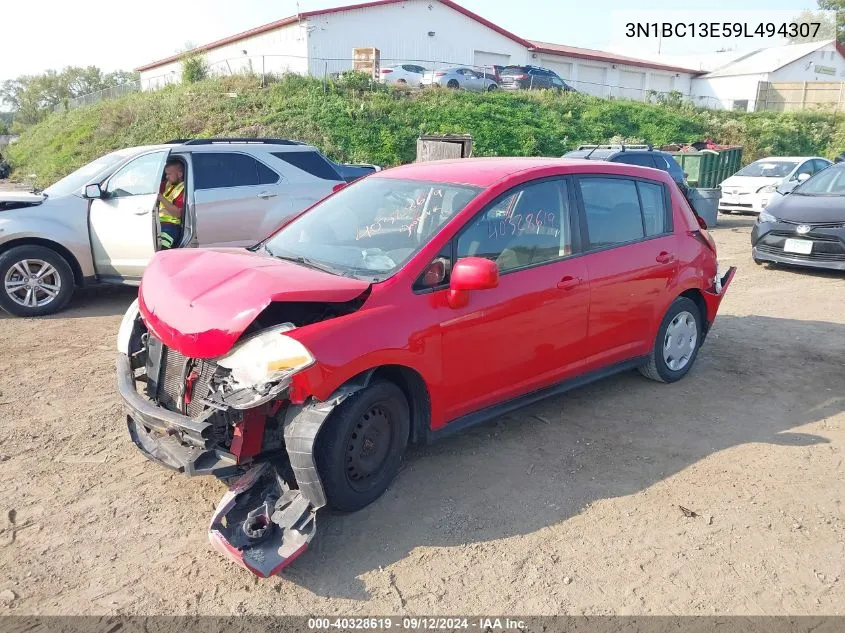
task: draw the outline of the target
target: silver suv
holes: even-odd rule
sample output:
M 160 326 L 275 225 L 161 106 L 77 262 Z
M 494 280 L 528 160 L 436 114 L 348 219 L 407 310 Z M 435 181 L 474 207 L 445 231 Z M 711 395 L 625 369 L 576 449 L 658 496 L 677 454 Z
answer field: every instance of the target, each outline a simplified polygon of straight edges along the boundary
M 308 207 L 351 180 L 378 168 L 335 164 L 311 146 L 283 139 L 196 139 L 118 150 L 91 162 L 41 192 L 0 193 L 0 308 L 18 316 L 38 316 L 56 312 L 64 307 L 76 288 L 96 283 L 138 284 L 145 268 L 158 247 L 158 214 L 154 212 L 166 162 L 173 157 L 183 162 L 185 177 L 185 211 L 180 246 L 247 247 L 268 236 L 287 218 Z

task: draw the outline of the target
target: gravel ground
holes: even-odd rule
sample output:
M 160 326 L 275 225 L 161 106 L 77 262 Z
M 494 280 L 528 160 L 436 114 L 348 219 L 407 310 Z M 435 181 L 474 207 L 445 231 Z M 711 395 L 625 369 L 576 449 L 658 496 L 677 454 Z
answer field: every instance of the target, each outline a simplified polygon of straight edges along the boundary
M 79 292 L 66 312 L 41 320 L 0 319 L 0 613 L 29 614 L 548 614 L 845 614 L 845 429 L 845 282 L 843 276 L 754 266 L 748 241 L 752 218 L 729 216 L 714 231 L 722 261 L 740 268 L 694 371 L 681 383 L 659 386 L 631 372 L 546 401 L 432 447 L 412 449 L 397 480 L 379 501 L 354 515 L 321 514 L 312 548 L 279 578 L 259 581 L 213 552 L 206 538 L 207 520 L 225 488 L 215 480 L 183 478 L 146 461 L 129 442 L 114 383 L 114 340 L 121 316 L 133 297 L 132 289 L 113 288 Z M 679 505 L 699 515 L 687 518 Z

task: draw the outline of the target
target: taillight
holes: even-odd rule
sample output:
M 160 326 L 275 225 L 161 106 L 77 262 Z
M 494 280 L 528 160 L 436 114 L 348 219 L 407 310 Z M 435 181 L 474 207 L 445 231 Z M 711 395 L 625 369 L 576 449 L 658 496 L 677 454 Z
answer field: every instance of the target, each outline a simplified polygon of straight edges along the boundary
M 691 235 L 708 248 L 716 255 L 716 245 L 714 241 L 707 231 L 705 227 L 702 227 L 702 230 L 698 231 L 692 231 Z
M 519 74 L 521 75 L 515 75 L 514 78 L 518 80 L 524 80 L 528 78 L 528 76 L 524 74 Z
M 446 75 L 448 73 L 444 72 L 436 72 L 435 71 L 434 76 L 438 77 L 442 77 Z
M 384 68 L 386 69 L 381 69 L 381 74 L 387 74 L 393 72 L 393 69 Z

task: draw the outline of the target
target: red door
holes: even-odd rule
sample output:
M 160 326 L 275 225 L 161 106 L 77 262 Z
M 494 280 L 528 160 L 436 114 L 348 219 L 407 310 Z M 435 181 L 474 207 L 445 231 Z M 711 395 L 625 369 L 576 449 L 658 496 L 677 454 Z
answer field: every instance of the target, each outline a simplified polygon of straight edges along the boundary
M 592 252 L 585 256 L 591 287 L 591 304 L 588 329 L 588 352 L 585 363 L 587 371 L 650 353 L 657 325 L 664 315 L 658 313 L 665 304 L 677 273 L 676 239 L 672 233 L 670 204 L 667 191 L 662 183 L 636 179 L 601 176 L 579 178 L 580 201 L 583 209 L 587 236 L 585 240 Z
M 471 292 L 468 306 L 452 310 L 443 300 L 441 322 L 443 375 L 447 400 L 446 419 L 452 419 L 548 385 L 580 372 L 585 354 L 590 292 L 587 267 L 583 257 L 573 257 L 573 238 L 569 180 L 553 179 L 522 185 L 509 192 L 475 217 L 457 238 L 457 257 L 481 256 L 496 260 L 500 270 L 500 284 L 495 289 Z

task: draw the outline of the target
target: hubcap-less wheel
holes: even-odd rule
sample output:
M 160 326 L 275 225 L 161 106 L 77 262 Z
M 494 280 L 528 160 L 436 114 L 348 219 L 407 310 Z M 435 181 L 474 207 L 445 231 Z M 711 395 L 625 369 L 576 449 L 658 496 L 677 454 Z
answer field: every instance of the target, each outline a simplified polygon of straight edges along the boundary
M 686 367 L 696 348 L 698 331 L 695 318 L 689 311 L 682 311 L 675 316 L 669 324 L 666 330 L 663 349 L 663 358 L 668 368 L 673 371 L 678 371 Z
M 367 480 L 379 474 L 387 458 L 391 444 L 393 426 L 390 414 L 386 409 L 376 404 L 363 414 L 353 428 L 347 442 L 346 472 L 348 481 L 353 488 L 358 489 L 366 488 Z
M 25 259 L 16 263 L 9 268 L 4 279 L 4 288 L 6 293 L 12 301 L 21 306 L 29 308 L 43 307 L 55 300 L 61 290 L 62 281 L 59 273 L 54 266 L 43 260 L 37 259 Z

